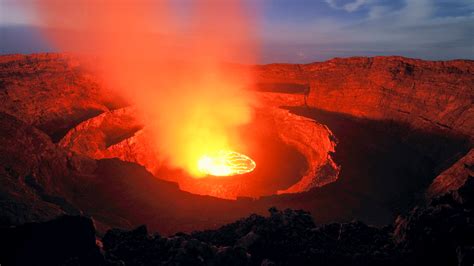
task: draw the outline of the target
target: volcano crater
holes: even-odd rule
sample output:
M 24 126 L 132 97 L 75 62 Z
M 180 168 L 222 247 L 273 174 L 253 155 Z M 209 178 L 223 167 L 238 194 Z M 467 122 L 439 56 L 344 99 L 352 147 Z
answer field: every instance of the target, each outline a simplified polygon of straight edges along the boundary
M 207 176 L 203 178 L 195 178 L 183 170 L 170 167 L 165 158 L 151 148 L 154 143 L 152 134 L 144 123 L 137 118 L 135 107 L 126 107 L 100 114 L 81 123 L 69 131 L 58 144 L 67 149 L 94 159 L 115 158 L 140 164 L 158 178 L 178 183 L 181 189 L 195 194 L 212 196 L 228 199 L 235 199 L 239 197 L 247 197 L 256 198 L 276 194 L 301 192 L 331 182 L 337 178 L 338 168 L 331 158 L 330 153 L 334 151 L 335 144 L 334 137 L 328 128 L 310 119 L 301 117 L 281 108 L 272 105 L 268 95 L 262 98 L 263 105 L 258 108 L 252 122 L 238 129 L 247 146 L 245 153 L 258 162 L 255 170 L 249 173 L 238 175 L 222 177 Z M 308 132 L 313 132 L 311 136 L 306 136 Z M 282 97 L 278 93 L 274 97 Z

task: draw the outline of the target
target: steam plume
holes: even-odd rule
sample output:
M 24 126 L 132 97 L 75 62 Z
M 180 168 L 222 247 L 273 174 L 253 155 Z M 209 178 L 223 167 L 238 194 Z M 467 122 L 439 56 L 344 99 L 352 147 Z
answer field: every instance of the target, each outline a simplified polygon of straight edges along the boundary
M 173 0 L 148 1 L 144 0 L 41 0 L 29 3 L 38 13 L 43 22 L 48 29 L 47 33 L 62 50 L 76 52 L 95 54 L 101 67 L 104 80 L 121 95 L 139 108 L 153 134 L 158 152 L 167 159 L 172 166 L 183 168 L 196 176 L 196 162 L 202 154 L 222 149 L 234 148 L 239 149 L 241 145 L 234 133 L 237 127 L 248 122 L 251 118 L 250 98 L 244 89 L 250 81 L 250 76 L 232 71 L 222 66 L 222 62 L 234 58 L 252 61 L 256 49 L 251 29 L 251 17 L 245 15 L 245 6 L 238 0 L 203 0 L 187 1 L 187 16 L 183 16 Z

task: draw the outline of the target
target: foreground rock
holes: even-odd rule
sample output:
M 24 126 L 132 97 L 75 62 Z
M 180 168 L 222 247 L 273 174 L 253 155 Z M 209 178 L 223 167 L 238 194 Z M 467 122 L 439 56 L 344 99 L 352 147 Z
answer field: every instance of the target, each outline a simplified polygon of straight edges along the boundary
M 6 249 L 2 249 L 2 261 L 25 265 L 31 262 L 52 265 L 60 264 L 89 265 L 277 265 L 471 265 L 474 261 L 474 220 L 472 192 L 474 188 L 474 178 L 470 177 L 462 187 L 432 202 L 427 206 L 419 206 L 403 217 L 399 217 L 393 225 L 379 228 L 369 226 L 361 222 L 337 223 L 322 225 L 316 225 L 308 212 L 288 209 L 280 211 L 275 208 L 270 209 L 270 216 L 253 215 L 217 229 L 186 234 L 181 233 L 168 237 L 164 237 L 157 234 L 150 234 L 144 225 L 130 231 L 115 229 L 109 230 L 102 239 L 103 256 L 99 254 L 94 237 L 92 224 L 90 220 L 78 217 L 64 217 L 57 220 L 40 224 L 30 224 L 8 229 L 1 229 L 6 238 L 0 239 L 1 246 L 10 244 Z M 17 246 L 27 240 L 28 245 Z

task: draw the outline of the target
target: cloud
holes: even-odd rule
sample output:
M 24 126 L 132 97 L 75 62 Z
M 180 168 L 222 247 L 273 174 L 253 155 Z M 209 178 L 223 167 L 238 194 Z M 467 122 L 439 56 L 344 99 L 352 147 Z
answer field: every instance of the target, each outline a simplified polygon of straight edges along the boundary
M 357 10 L 368 2 L 368 0 L 355 0 L 355 1 L 343 4 L 338 4 L 338 1 L 334 0 L 325 0 L 326 3 L 331 7 L 335 9 L 339 9 L 344 10 L 348 12 L 352 12 L 357 11 Z
M 382 6 L 382 5 L 380 6 L 372 6 L 369 10 L 368 14 L 368 18 L 373 20 L 374 19 L 379 19 L 386 15 L 390 12 L 391 8 L 386 6 Z
M 281 49 L 293 50 L 285 59 L 290 62 L 298 62 L 294 56 L 298 51 L 305 54 L 305 60 L 324 60 L 335 57 L 387 55 L 397 55 L 436 60 L 443 60 L 459 58 L 474 59 L 474 50 L 472 46 L 474 39 L 472 32 L 474 32 L 474 7 L 472 3 L 461 1 L 457 3 L 456 12 L 451 11 L 447 12 L 445 4 L 453 5 L 442 0 L 404 0 L 399 2 L 367 0 L 364 5 L 364 11 L 356 16 L 347 16 L 342 19 L 335 17 L 320 17 L 297 27 L 279 28 L 286 38 L 280 40 Z
M 398 22 L 402 22 L 407 24 L 410 23 L 416 23 L 423 22 L 430 19 L 433 15 L 435 10 L 435 5 L 433 1 L 429 0 L 405 0 L 405 5 L 398 13 Z
M 359 8 L 365 4 L 366 4 L 366 0 L 357 0 L 355 1 L 347 4 L 342 7 L 346 10 L 346 11 L 351 12 L 358 10 Z
M 29 25 L 37 23 L 38 19 L 36 15 L 30 10 L 26 9 L 22 4 L 14 0 L 0 0 L 0 25 Z

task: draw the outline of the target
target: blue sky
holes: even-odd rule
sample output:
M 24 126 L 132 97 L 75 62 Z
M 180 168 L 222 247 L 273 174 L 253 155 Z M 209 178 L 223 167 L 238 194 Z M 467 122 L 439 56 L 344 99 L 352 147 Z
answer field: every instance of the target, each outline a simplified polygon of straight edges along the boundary
M 389 55 L 399 55 L 424 59 L 443 60 L 461 58 L 474 59 L 474 0 L 248 0 L 251 6 L 258 9 L 261 16 L 256 26 L 258 30 L 258 36 L 261 41 L 260 62 L 264 63 L 279 62 L 292 62 L 302 63 L 325 60 L 334 57 Z M 34 14 L 22 10 L 14 0 L 0 0 L 0 53 L 26 53 L 48 51 L 55 51 L 53 47 L 37 31 L 39 23 Z M 178 6 L 185 7 L 188 0 L 175 0 Z

